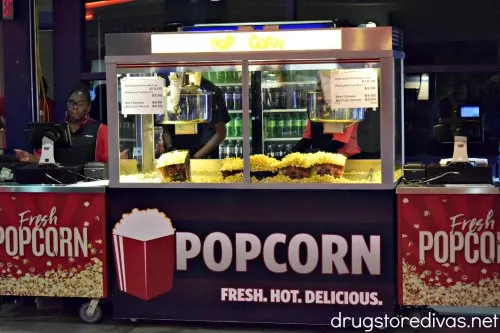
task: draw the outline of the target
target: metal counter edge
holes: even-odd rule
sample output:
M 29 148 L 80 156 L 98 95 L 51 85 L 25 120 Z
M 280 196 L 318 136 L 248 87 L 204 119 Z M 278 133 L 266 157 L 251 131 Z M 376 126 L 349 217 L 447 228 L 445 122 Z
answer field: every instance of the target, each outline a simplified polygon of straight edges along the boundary
M 9 184 L 5 184 L 0 183 L 0 193 L 69 193 L 105 193 L 107 185 L 90 185 L 86 186 L 70 185 L 31 185 Z
M 478 195 L 485 195 L 483 194 L 491 195 L 500 194 L 500 189 L 492 185 L 472 184 L 466 184 L 434 185 L 422 185 L 404 184 L 400 184 L 396 189 L 396 194 L 423 194 L 421 195 L 430 194 L 428 195 L 437 194 L 441 194 L 445 195 L 449 194 Z
M 108 188 L 117 189 L 123 188 L 130 189 L 179 189 L 191 190 L 195 189 L 200 190 L 273 190 L 279 191 L 282 190 L 325 190 L 336 191 L 340 190 L 353 191 L 365 191 L 388 190 L 393 190 L 396 188 L 396 184 L 366 184 L 362 183 L 354 184 L 336 184 L 314 183 L 300 183 L 296 184 L 292 183 L 120 183 L 116 184 L 110 184 Z

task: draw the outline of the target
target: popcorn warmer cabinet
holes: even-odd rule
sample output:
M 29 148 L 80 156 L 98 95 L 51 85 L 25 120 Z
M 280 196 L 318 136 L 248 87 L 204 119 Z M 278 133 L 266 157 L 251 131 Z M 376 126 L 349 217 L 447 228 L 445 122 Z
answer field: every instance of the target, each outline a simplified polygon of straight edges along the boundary
M 402 163 L 402 58 L 400 36 L 393 28 L 362 28 L 258 31 L 248 24 L 244 31 L 192 32 L 110 35 L 106 39 L 106 59 L 110 156 L 110 183 L 107 189 L 108 219 L 113 227 L 115 274 L 112 297 L 115 318 L 232 322 L 329 325 L 333 313 L 356 317 L 393 314 L 396 294 L 395 186 Z M 119 160 L 124 137 L 131 137 L 132 159 Z
M 402 126 L 402 82 L 403 54 L 394 28 L 354 28 L 286 31 L 190 32 L 107 35 L 106 43 L 106 70 L 108 89 L 108 113 L 110 137 L 110 186 L 126 187 L 247 188 L 389 189 L 394 187 L 401 174 L 403 161 Z M 344 137 L 344 146 L 348 145 L 349 137 L 355 137 L 355 153 L 351 155 L 341 151 L 325 151 L 321 149 L 298 149 L 303 139 L 321 130 L 320 136 Z M 166 176 L 158 169 L 167 167 L 159 162 L 168 160 L 168 151 L 190 149 L 189 161 L 182 161 L 178 170 L 185 175 Z M 119 151 L 127 148 L 133 152 L 131 160 L 119 160 Z M 221 126 L 226 126 L 223 138 L 213 136 Z M 195 156 L 208 146 L 201 159 Z M 128 147 L 122 144 L 127 137 Z

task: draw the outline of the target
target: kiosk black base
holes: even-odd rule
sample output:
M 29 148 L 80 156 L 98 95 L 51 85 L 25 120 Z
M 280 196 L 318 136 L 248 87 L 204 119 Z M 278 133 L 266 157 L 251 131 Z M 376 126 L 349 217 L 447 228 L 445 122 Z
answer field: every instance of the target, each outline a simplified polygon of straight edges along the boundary
M 172 189 L 108 188 L 107 192 L 109 231 L 112 236 L 114 265 L 110 263 L 108 272 L 111 283 L 114 318 L 127 319 L 319 325 L 330 325 L 331 317 L 345 316 L 357 317 L 393 314 L 396 294 L 396 239 L 395 190 L 290 190 Z M 168 216 L 175 231 L 175 236 L 165 232 L 169 223 Z
M 81 180 L 82 180 L 82 174 L 83 168 L 79 166 L 35 166 L 31 165 L 17 168 L 16 173 L 16 182 L 20 184 L 74 184 Z
M 430 182 L 433 184 L 492 184 L 493 180 L 493 171 L 491 166 L 469 166 L 461 164 L 453 164 L 445 166 L 442 166 L 438 164 L 430 164 L 426 169 L 426 175 L 427 179 L 436 177 L 436 179 Z M 442 175 L 445 176 L 438 177 Z

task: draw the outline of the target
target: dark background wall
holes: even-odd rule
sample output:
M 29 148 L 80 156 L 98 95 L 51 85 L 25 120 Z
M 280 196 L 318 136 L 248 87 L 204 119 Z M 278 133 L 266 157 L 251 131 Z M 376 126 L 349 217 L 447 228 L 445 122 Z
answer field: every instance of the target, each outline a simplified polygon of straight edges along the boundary
M 104 39 L 107 33 L 163 31 L 167 23 L 180 23 L 184 24 L 283 21 L 292 18 L 298 21 L 348 19 L 354 26 L 372 20 L 381 25 L 390 25 L 403 29 L 405 41 L 405 68 L 407 73 L 419 75 L 423 73 L 430 74 L 428 100 L 416 100 L 415 93 L 410 91 L 405 98 L 406 142 L 406 154 L 440 155 L 439 149 L 433 149 L 432 127 L 436 120 L 436 115 L 443 100 L 454 98 L 480 100 L 489 114 L 487 136 L 500 138 L 500 19 L 500 1 L 494 0 L 278 0 L 222 0 L 215 2 L 208 0 L 136 0 L 131 3 L 93 10 L 93 19 L 85 22 L 85 58 L 84 71 L 103 72 L 102 60 L 105 56 Z M 103 74 L 83 75 L 94 87 L 102 83 Z M 44 65 L 44 74 L 50 78 L 52 69 Z M 41 0 L 42 3 L 62 0 Z M 422 146 L 422 138 L 429 141 Z M 295 3 L 295 11 L 289 8 Z M 105 105 L 105 101 L 101 101 L 99 105 Z
M 354 24 L 360 24 L 372 19 L 380 25 L 394 25 L 404 30 L 407 58 L 406 65 L 437 64 L 445 65 L 464 64 L 498 64 L 499 59 L 500 23 L 500 3 L 495 0 L 385 0 L 373 1 L 351 0 L 273 0 L 259 1 L 237 0 L 223 0 L 216 2 L 208 0 L 137 0 L 131 3 L 101 9 L 94 11 L 94 20 L 87 22 L 87 58 L 97 59 L 98 35 L 101 39 L 102 46 L 105 33 L 162 30 L 167 22 L 178 22 L 188 25 L 199 23 L 212 23 L 282 21 L 287 19 L 287 3 L 296 3 L 296 20 L 313 20 L 348 19 Z
M 481 0 L 477 1 L 461 0 L 394 0 L 366 1 L 300 0 L 298 8 L 298 20 L 329 19 L 334 17 L 347 18 L 354 23 L 360 23 L 366 20 L 374 20 L 381 25 L 391 25 L 401 28 L 404 32 L 407 57 L 406 64 L 471 64 L 498 63 L 498 43 L 500 39 L 500 21 L 497 17 L 500 13 L 500 4 L 494 0 Z

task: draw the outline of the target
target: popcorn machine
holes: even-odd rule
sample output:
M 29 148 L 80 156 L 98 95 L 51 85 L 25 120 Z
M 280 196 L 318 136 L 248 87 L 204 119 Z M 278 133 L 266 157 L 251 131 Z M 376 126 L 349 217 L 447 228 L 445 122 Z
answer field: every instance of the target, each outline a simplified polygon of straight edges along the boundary
M 400 176 L 403 163 L 401 90 L 402 86 L 402 37 L 397 30 L 389 27 L 304 29 L 249 25 L 215 32 L 205 27 L 201 33 L 195 27 L 183 32 L 108 35 L 106 45 L 107 81 L 109 86 L 110 176 L 112 186 L 128 184 L 181 186 L 175 179 L 182 179 L 196 187 L 269 187 L 265 183 L 273 183 L 273 187 L 301 187 L 300 183 L 321 183 L 321 187 L 358 187 L 393 188 Z M 280 160 L 295 152 L 298 144 L 310 129 L 321 128 L 321 135 L 349 138 L 356 135 L 361 154 L 342 163 L 342 171 L 338 177 L 314 177 L 314 172 L 307 171 L 303 178 L 275 177 L 283 174 Z M 134 160 L 120 160 L 114 151 L 121 139 L 121 127 L 117 118 L 118 113 L 134 120 L 136 139 L 133 143 Z M 184 168 L 175 168 L 171 165 L 157 165 L 161 155 L 176 150 L 189 150 Z M 166 179 L 158 169 L 167 166 L 185 173 Z M 317 157 L 305 153 L 301 158 L 307 170 L 313 170 Z M 265 166 L 250 166 L 253 160 L 263 161 L 263 155 L 270 158 Z M 258 179 L 254 173 L 260 171 L 270 172 L 268 179 Z M 224 177 L 225 171 L 232 171 L 237 178 Z M 214 136 L 223 124 L 224 135 Z M 331 156 L 331 161 L 338 160 L 337 156 Z
M 158 239 L 161 229 L 148 231 L 152 237 L 142 237 L 143 219 L 131 219 L 134 225 L 125 236 L 145 250 L 133 258 L 125 254 L 129 248 L 114 247 L 118 274 L 113 295 L 114 312 L 117 318 L 133 318 L 263 323 L 328 324 L 333 310 L 345 315 L 368 316 L 394 313 L 395 277 L 394 195 L 403 160 L 402 129 L 403 54 L 401 33 L 391 27 L 357 28 L 310 27 L 304 30 L 304 24 L 288 23 L 269 26 L 260 24 L 220 27 L 190 27 L 181 32 L 108 35 L 106 39 L 106 63 L 110 159 L 108 196 L 109 220 L 114 224 L 145 209 L 154 209 L 171 222 L 174 229 L 176 246 L 167 251 L 168 239 Z M 329 141 L 341 136 L 349 142 L 355 126 L 361 153 L 345 155 L 338 150 L 326 150 L 313 139 L 309 149 L 297 151 L 296 146 L 310 135 Z M 122 135 L 119 114 L 135 121 L 134 160 L 120 160 L 119 143 Z M 351 304 L 340 305 L 325 300 L 340 290 L 344 299 L 354 297 Z M 341 263 L 330 260 L 340 246 L 349 250 Z M 250 298 L 240 297 L 236 286 L 253 288 L 255 294 Z M 123 277 L 129 282 L 128 276 L 134 276 L 135 289 L 124 284 Z M 300 258 L 303 246 L 307 246 L 307 264 Z M 286 298 L 292 290 L 297 290 L 296 300 Z M 162 251 L 150 250 L 148 241 L 153 246 L 165 247 Z M 155 264 L 166 270 L 154 275 Z M 332 268 L 324 268 L 323 262 L 332 262 Z M 281 290 L 285 298 L 276 297 Z M 158 290 L 151 294 L 142 290 Z

